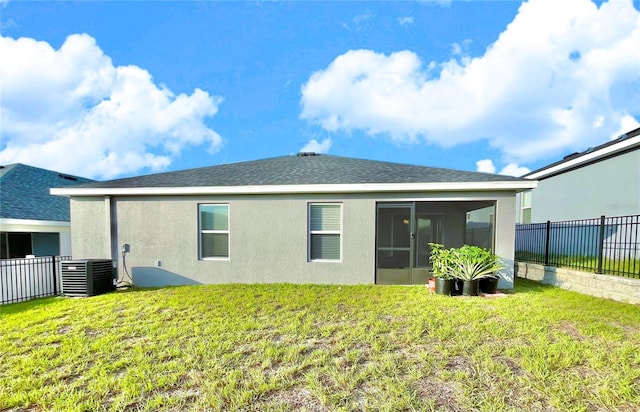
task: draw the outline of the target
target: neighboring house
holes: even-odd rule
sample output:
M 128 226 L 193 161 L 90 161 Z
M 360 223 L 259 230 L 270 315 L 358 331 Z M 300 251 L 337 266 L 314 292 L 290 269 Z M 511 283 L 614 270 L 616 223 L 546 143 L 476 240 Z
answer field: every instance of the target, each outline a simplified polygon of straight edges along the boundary
M 524 178 L 538 180 L 538 186 L 533 190 L 523 192 L 518 195 L 517 202 L 518 211 L 517 216 L 518 223 L 540 223 L 548 221 L 558 221 L 593 218 L 601 216 L 623 216 L 640 214 L 640 127 L 627 133 L 611 141 L 580 153 L 574 153 L 559 161 L 525 175 Z
M 71 255 L 71 245 L 69 200 L 49 194 L 50 188 L 92 182 L 91 180 L 17 163 L 0 167 L 0 258 L 23 258 L 30 255 L 40 256 L 63 255 Z
M 506 275 L 512 275 L 514 252 L 515 197 L 517 192 L 536 187 L 536 181 L 489 174 L 399 164 L 308 153 L 295 155 L 93 183 L 72 187 L 52 189 L 52 194 L 71 197 L 73 258 L 107 258 L 117 260 L 120 275 L 131 272 L 134 284 L 143 286 L 177 284 L 282 282 L 336 284 L 414 284 L 427 282 L 429 266 L 427 242 L 439 242 L 448 247 L 460 246 L 467 241 L 467 214 L 482 209 L 492 209 L 479 215 L 493 220 L 482 225 L 495 252 L 507 262 Z M 506 281 L 501 287 L 510 287 L 513 283 Z

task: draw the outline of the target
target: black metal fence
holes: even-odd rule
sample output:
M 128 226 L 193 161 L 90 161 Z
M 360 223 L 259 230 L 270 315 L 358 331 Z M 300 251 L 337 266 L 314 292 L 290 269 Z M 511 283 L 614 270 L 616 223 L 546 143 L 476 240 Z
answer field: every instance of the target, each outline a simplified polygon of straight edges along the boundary
M 19 302 L 35 298 L 58 295 L 61 291 L 61 261 L 70 259 L 70 257 L 53 256 L 42 257 L 19 259 L 4 259 L 0 260 L 0 304 L 12 303 Z
M 631 216 L 605 217 L 577 220 L 516 225 L 515 259 L 549 266 L 566 267 L 597 273 L 640 278 L 640 214 Z

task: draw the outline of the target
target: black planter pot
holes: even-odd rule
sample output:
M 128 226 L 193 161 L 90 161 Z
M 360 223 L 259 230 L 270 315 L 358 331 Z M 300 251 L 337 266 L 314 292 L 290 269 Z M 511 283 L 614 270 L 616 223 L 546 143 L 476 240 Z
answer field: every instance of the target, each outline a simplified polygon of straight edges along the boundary
M 480 280 L 479 284 L 479 288 L 481 292 L 489 294 L 493 294 L 497 292 L 499 278 L 494 277 L 490 277 L 488 278 L 484 278 Z
M 479 294 L 479 280 L 472 280 L 468 281 L 463 281 L 462 294 L 464 296 L 478 296 Z
M 436 294 L 449 296 L 453 294 L 454 288 L 454 280 L 449 280 L 440 278 L 436 278 L 435 281 L 436 291 L 435 289 Z

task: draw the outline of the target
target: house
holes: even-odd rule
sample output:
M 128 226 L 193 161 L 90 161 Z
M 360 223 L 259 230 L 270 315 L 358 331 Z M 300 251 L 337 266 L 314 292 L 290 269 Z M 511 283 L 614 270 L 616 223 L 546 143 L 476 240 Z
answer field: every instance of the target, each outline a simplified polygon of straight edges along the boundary
M 62 255 L 71 255 L 71 250 L 69 199 L 50 195 L 50 188 L 92 182 L 92 180 L 17 163 L 0 167 L 0 258 L 23 258 L 29 255 L 41 256 Z
M 538 185 L 535 189 L 520 193 L 517 198 L 518 213 L 516 218 L 519 223 L 539 223 L 549 221 L 559 221 L 594 218 L 601 216 L 623 216 L 640 214 L 640 127 L 609 142 L 582 152 L 569 155 L 559 161 L 524 175 L 524 178 L 538 180 Z
M 130 272 L 134 285 L 149 286 L 176 284 L 277 282 L 339 284 L 416 284 L 426 282 L 429 275 L 428 242 L 439 242 L 448 247 L 460 246 L 467 241 L 467 213 L 489 208 L 491 212 L 474 214 L 492 218 L 483 227 L 490 228 L 493 250 L 507 262 L 514 263 L 515 196 L 517 192 L 536 187 L 536 181 L 497 175 L 383 162 L 309 153 L 99 182 L 50 190 L 53 194 L 71 197 L 73 258 L 107 258 L 116 260 L 120 275 Z M 502 287 L 510 287 L 510 282 L 503 282 Z M 509 264 L 506 275 L 513 273 Z

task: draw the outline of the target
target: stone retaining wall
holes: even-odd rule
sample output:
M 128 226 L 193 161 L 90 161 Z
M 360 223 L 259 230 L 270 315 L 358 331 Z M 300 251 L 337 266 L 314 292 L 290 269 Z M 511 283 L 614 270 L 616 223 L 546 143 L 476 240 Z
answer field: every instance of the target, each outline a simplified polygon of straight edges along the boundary
M 635 279 L 616 276 L 589 273 L 571 269 L 559 268 L 524 262 L 516 262 L 514 266 L 515 274 L 518 277 L 532 280 L 589 295 L 634 304 L 640 304 L 640 279 Z

